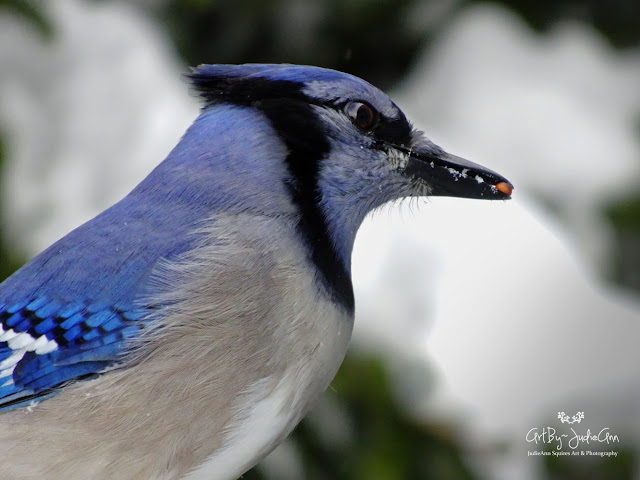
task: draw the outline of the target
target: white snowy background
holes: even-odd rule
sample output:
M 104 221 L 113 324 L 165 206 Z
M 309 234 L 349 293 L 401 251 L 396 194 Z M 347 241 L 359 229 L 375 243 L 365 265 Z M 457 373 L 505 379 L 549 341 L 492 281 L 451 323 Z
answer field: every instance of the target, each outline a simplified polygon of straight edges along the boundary
M 457 424 L 472 451 L 479 451 L 474 465 L 490 479 L 537 478 L 537 463 L 527 456 L 526 431 L 553 423 L 559 411 L 585 411 L 585 422 L 593 429 L 609 426 L 627 446 L 640 445 L 640 302 L 638 297 L 603 283 L 612 234 L 596 211 L 611 201 L 640 188 L 640 146 L 635 123 L 640 115 L 640 51 L 616 52 L 595 32 L 580 24 L 561 24 L 546 35 L 535 34 L 509 12 L 490 5 L 464 9 L 391 95 L 417 125 L 446 150 L 498 170 L 516 185 L 512 201 L 499 203 L 435 198 L 417 205 L 396 205 L 375 213 L 361 228 L 353 257 L 358 316 L 353 347 L 382 352 L 394 368 L 398 385 L 410 407 L 426 418 L 444 418 Z M 0 129 L 6 144 L 2 192 L 4 234 L 15 250 L 28 258 L 120 198 L 164 157 L 197 114 L 198 104 L 179 75 L 186 71 L 160 28 L 124 2 L 92 4 L 79 0 L 60 0 L 46 5 L 58 33 L 50 42 L 29 24 L 0 10 Z

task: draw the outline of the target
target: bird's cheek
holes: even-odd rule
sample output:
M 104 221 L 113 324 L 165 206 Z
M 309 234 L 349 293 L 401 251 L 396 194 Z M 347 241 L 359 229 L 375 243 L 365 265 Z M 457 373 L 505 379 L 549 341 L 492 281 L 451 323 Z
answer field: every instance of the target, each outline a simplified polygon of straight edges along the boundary
M 406 153 L 401 151 L 394 148 L 392 148 L 387 151 L 386 156 L 386 160 L 391 167 L 398 172 L 403 172 L 407 165 L 409 160 L 409 155 Z

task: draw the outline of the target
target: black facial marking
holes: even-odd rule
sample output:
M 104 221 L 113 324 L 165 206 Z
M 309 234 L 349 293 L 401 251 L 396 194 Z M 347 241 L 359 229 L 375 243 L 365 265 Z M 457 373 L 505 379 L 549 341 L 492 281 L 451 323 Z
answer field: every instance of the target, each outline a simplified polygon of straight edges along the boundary
M 273 98 L 290 98 L 305 99 L 306 97 L 302 92 L 303 84 L 298 82 L 279 80 L 273 80 L 257 77 L 218 77 L 194 72 L 188 76 L 200 95 L 207 100 L 207 106 L 212 104 L 227 103 L 237 105 L 251 105 L 255 101 Z
M 258 101 L 265 101 L 271 99 L 286 100 L 299 100 L 308 106 L 314 102 L 303 93 L 304 83 L 286 80 L 274 80 L 257 77 L 228 77 L 224 76 L 216 77 L 210 75 L 194 72 L 188 76 L 200 95 L 207 100 L 207 105 L 222 103 L 226 103 L 249 106 Z M 388 118 L 380 114 L 377 122 L 371 133 L 374 137 L 378 146 L 389 144 L 410 148 L 412 126 L 401 111 L 397 109 L 399 113 L 398 118 Z M 316 119 L 315 113 L 308 107 L 302 116 Z M 327 105 L 337 109 L 344 108 L 348 103 L 342 103 L 338 102 Z M 314 120 L 314 124 L 320 127 L 319 123 Z M 284 130 L 278 133 L 286 134 Z M 293 125 L 283 125 L 287 127 Z
M 318 180 L 321 161 L 329 154 L 330 146 L 321 123 L 313 109 L 311 100 L 302 92 L 303 84 L 298 82 L 252 78 L 216 78 L 204 75 L 192 74 L 190 79 L 209 104 L 225 103 L 252 106 L 263 112 L 285 143 L 289 152 L 286 161 L 292 179 L 288 184 L 294 203 L 298 206 L 300 213 L 299 231 L 308 242 L 312 261 L 319 271 L 323 282 L 332 298 L 350 312 L 354 313 L 354 296 L 351 278 L 333 246 L 324 214 L 319 204 L 320 198 Z
M 283 139 L 289 151 L 286 161 L 293 180 L 289 185 L 294 202 L 300 207 L 301 217 L 299 228 L 310 244 L 312 260 L 321 273 L 335 301 L 341 303 L 350 312 L 354 312 L 354 295 L 350 276 L 332 244 L 326 221 L 319 204 L 320 198 L 318 183 L 320 164 L 323 158 L 329 154 L 330 147 L 317 116 L 308 102 L 287 98 L 261 100 L 254 104 L 267 116 L 278 133 Z
M 403 147 L 410 148 L 411 144 L 411 138 L 412 126 L 403 114 L 398 110 L 400 112 L 398 117 L 393 119 L 388 118 L 381 115 L 377 125 L 373 131 L 376 143 L 379 147 L 385 144 L 390 144 Z

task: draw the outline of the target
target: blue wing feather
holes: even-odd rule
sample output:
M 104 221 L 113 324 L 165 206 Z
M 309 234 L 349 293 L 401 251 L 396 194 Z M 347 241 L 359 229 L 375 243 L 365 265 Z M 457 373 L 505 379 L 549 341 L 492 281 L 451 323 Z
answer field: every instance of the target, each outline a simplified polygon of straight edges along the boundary
M 114 364 L 126 349 L 126 341 L 138 334 L 143 327 L 144 307 L 138 311 L 119 301 L 117 309 L 104 301 L 82 303 L 77 301 L 65 304 L 46 295 L 31 300 L 14 303 L 8 307 L 8 302 L 2 302 L 0 309 L 0 324 L 5 341 L 0 342 L 0 411 L 16 407 L 16 402 L 25 403 L 22 399 L 29 397 L 29 402 L 43 399 L 65 382 L 101 372 Z M 19 341 L 13 339 L 19 338 L 12 334 L 24 334 Z
M 161 198 L 152 209 L 146 201 L 142 204 L 130 195 L 121 202 L 68 235 L 36 257 L 0 285 L 0 411 L 12 409 L 49 397 L 70 381 L 101 373 L 121 360 L 129 348 L 129 340 L 139 334 L 144 327 L 148 310 L 139 300 L 147 295 L 149 275 L 158 259 L 169 259 L 191 248 L 198 238 L 189 234 L 205 211 L 191 213 L 180 217 L 180 225 L 170 224 L 177 216 L 159 217 L 156 210 L 163 207 Z

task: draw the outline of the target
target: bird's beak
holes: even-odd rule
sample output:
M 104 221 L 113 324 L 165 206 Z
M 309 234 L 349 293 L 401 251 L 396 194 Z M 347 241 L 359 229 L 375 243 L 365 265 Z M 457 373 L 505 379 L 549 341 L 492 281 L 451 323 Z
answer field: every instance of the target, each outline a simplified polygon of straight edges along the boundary
M 513 186 L 506 178 L 480 165 L 448 153 L 430 142 L 420 142 L 408 152 L 408 159 L 403 173 L 408 176 L 422 180 L 429 186 L 431 196 L 446 196 L 479 199 L 510 199 Z

